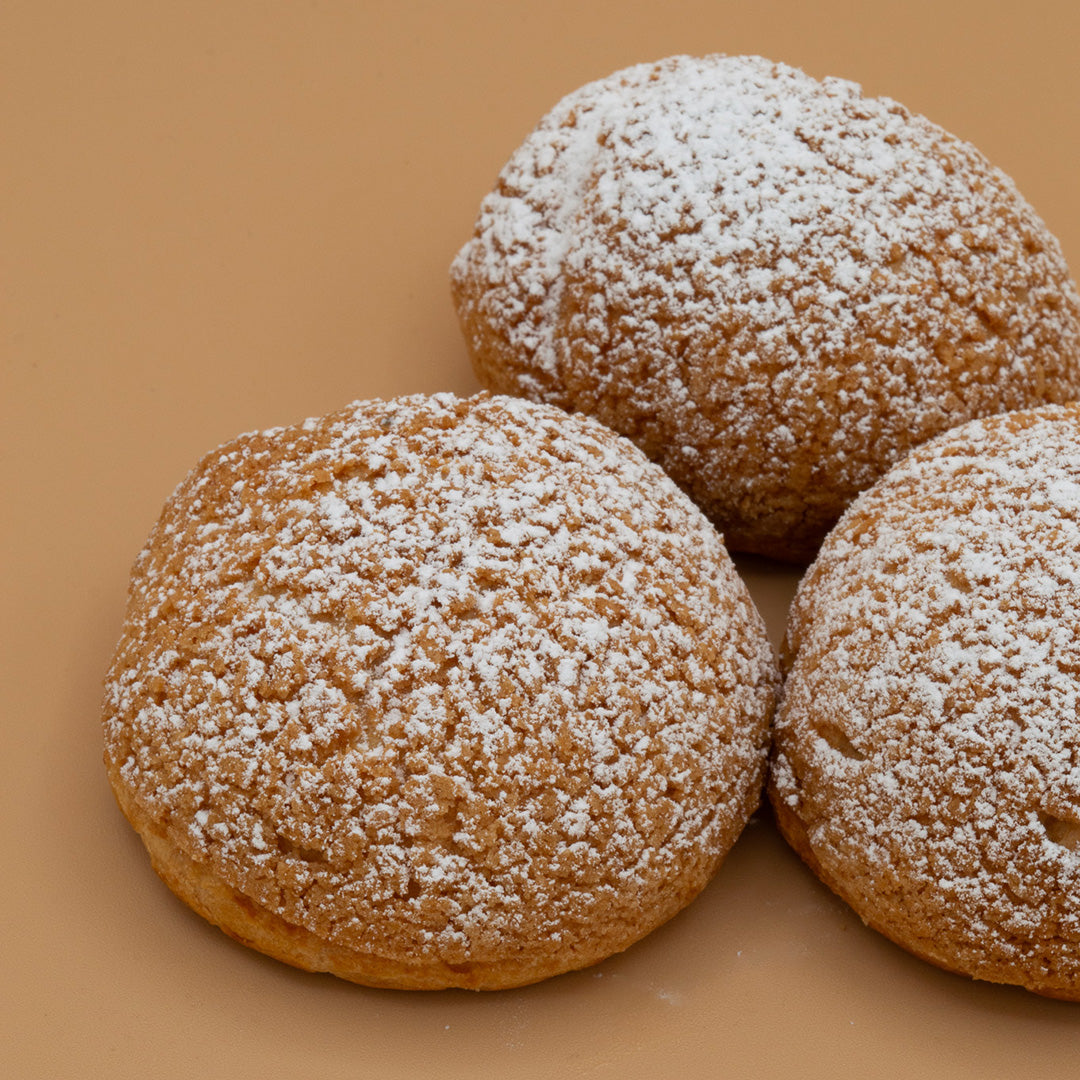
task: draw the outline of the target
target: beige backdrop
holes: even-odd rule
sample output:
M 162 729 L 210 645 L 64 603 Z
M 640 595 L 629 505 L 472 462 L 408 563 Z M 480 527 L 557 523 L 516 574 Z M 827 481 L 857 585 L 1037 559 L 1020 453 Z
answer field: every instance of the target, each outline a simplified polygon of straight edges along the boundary
M 622 66 L 678 52 L 757 52 L 897 98 L 978 145 L 1012 175 L 1080 265 L 1078 4 L 966 2 L 875 3 L 687 2 L 304 2 L 4 2 L 0 8 L 0 345 L 3 717 L 0 1058 L 19 1077 L 714 1077 L 1076 1077 L 1080 1008 L 948 976 L 910 958 L 864 927 L 808 875 L 764 820 L 754 822 L 710 888 L 689 910 L 637 947 L 597 968 L 519 991 L 488 996 L 375 992 L 289 969 L 236 946 L 177 903 L 153 875 L 140 844 L 116 810 L 100 765 L 99 687 L 121 620 L 128 567 L 169 491 L 201 453 L 238 432 L 326 412 L 356 397 L 475 387 L 448 298 L 446 271 L 502 161 L 561 94 Z M 778 638 L 795 574 L 746 559 L 753 589 Z

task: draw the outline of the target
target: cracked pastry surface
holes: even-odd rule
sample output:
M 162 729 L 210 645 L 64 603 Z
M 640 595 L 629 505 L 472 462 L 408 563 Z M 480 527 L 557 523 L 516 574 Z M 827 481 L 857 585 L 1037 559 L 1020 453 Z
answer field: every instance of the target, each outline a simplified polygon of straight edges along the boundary
M 868 923 L 910 951 L 942 967 L 981 979 L 1017 984 L 1048 996 L 1080 999 L 1080 405 L 1038 409 L 971 422 L 917 449 L 854 503 L 828 538 L 800 586 L 789 620 L 783 660 L 787 675 L 776 724 L 770 795 L 781 829 L 812 869 Z
M 889 99 L 866 97 L 849 81 L 815 78 L 757 57 L 674 57 L 623 70 L 571 93 L 548 114 L 506 164 L 450 270 L 453 294 L 477 374 L 486 386 L 591 414 L 631 438 L 696 500 L 723 533 L 729 547 L 797 561 L 809 559 L 844 507 L 914 445 L 969 418 L 1073 398 L 1080 389 L 1080 303 L 1057 242 L 1007 177 L 971 146 Z
M 157 871 L 184 900 L 236 938 L 296 965 L 377 986 L 494 988 L 517 985 L 592 963 L 627 946 L 682 908 L 704 886 L 759 801 L 778 674 L 763 626 L 715 531 L 683 493 L 628 442 L 589 419 L 516 399 L 441 396 L 358 403 L 324 418 L 239 438 L 204 458 L 171 497 L 134 567 L 123 634 L 105 685 L 105 763 L 118 800 L 149 849 Z

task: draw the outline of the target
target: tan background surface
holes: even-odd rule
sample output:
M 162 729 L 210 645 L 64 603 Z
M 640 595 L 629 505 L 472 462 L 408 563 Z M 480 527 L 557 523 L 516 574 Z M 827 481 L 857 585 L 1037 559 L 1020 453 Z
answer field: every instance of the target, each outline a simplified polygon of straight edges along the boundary
M 236 946 L 182 907 L 155 879 L 139 843 L 116 810 L 99 762 L 99 687 L 122 616 L 127 569 L 169 491 L 199 455 L 237 432 L 326 412 L 356 397 L 475 387 L 448 298 L 446 268 L 503 160 L 561 94 L 622 66 L 678 52 L 758 52 L 895 97 L 975 143 L 1015 178 L 1079 266 L 1080 12 L 1076 4 L 781 2 L 543 3 L 13 2 L 0 5 L 0 388 L 3 691 L 0 1060 L 15 1077 L 362 1076 L 1076 1077 L 1080 1008 L 946 976 L 904 955 L 864 927 L 807 874 L 765 821 L 755 821 L 701 900 L 646 942 L 595 969 L 500 995 L 378 993 L 294 971 Z M 777 637 L 796 575 L 759 562 L 742 563 Z

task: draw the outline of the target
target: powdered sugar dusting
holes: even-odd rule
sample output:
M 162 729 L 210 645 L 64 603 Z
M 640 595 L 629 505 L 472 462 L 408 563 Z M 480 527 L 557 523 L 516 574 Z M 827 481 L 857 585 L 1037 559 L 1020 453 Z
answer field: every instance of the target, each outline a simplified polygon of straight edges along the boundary
M 672 881 L 704 881 L 755 805 L 776 675 L 762 625 L 711 526 L 658 469 L 599 424 L 521 401 L 443 396 L 357 404 L 323 420 L 240 439 L 207 458 L 178 489 L 135 566 L 126 631 L 107 682 L 106 751 L 142 810 L 168 827 L 174 842 L 247 895 L 334 941 L 383 956 L 466 963 L 587 943 L 593 924 L 643 932 Z
M 1056 242 L 1007 178 L 972 148 L 891 100 L 865 98 L 856 85 L 835 78 L 819 82 L 794 69 L 753 57 L 680 57 L 627 69 L 568 95 L 510 159 L 451 270 L 458 307 L 480 377 L 490 386 L 588 412 L 637 441 L 717 520 L 732 546 L 766 551 L 802 534 L 816 542 L 850 499 L 917 442 L 971 417 L 1071 397 L 1080 387 L 1080 302 Z
M 790 671 L 777 724 L 774 794 L 799 817 L 826 879 L 870 921 L 919 953 L 978 976 L 1075 994 L 1080 986 L 1080 722 L 1080 406 L 1038 410 L 969 423 L 912 454 L 850 508 L 800 587 L 789 624 Z

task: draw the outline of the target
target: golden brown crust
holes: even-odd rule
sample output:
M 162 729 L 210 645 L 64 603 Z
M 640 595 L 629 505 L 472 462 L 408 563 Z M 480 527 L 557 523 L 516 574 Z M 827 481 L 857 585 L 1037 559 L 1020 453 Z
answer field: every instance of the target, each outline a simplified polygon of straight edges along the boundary
M 301 926 L 291 923 L 231 886 L 204 864 L 194 862 L 179 845 L 170 842 L 166 831 L 132 807 L 122 809 L 146 846 L 154 871 L 178 898 L 237 942 L 293 966 L 313 973 L 328 973 L 369 987 L 436 991 L 451 986 L 464 989 L 485 990 L 526 985 L 550 976 L 548 967 L 530 956 L 490 963 L 443 964 L 429 958 L 410 963 L 401 958 L 393 960 L 331 942 Z M 118 780 L 113 786 L 119 795 L 124 789 Z
M 784 660 L 788 673 L 775 730 L 769 793 L 782 832 L 811 868 L 871 926 L 922 959 L 978 979 L 1020 985 L 1047 996 L 1080 1001 L 1080 788 L 1075 764 L 1080 752 L 1080 405 L 988 417 L 949 432 L 914 452 L 853 504 L 825 543 L 801 584 L 789 618 Z
M 176 490 L 135 566 L 125 629 L 105 688 L 106 763 L 117 797 L 172 889 L 227 932 L 291 963 L 379 986 L 492 988 L 519 984 L 592 963 L 632 943 L 681 908 L 702 888 L 758 803 L 777 675 L 763 627 L 715 532 L 675 486 L 628 443 L 592 421 L 518 400 L 443 396 L 363 403 L 296 427 L 242 437 L 207 457 Z
M 596 416 L 633 440 L 690 494 L 722 531 L 730 548 L 799 561 L 809 559 L 846 504 L 917 443 L 972 417 L 1073 398 L 1080 389 L 1080 300 L 1055 240 L 1006 177 L 970 146 L 892 101 L 864 97 L 852 83 L 816 79 L 755 57 L 676 58 L 627 69 L 572 93 L 549 114 L 508 162 L 451 270 L 453 294 L 478 377 L 487 386 Z
M 803 823 L 796 813 L 781 799 L 770 784 L 768 790 L 770 804 L 776 824 L 783 837 L 818 879 L 840 898 L 858 911 L 863 907 L 858 898 L 850 894 L 841 880 L 834 878 L 816 857 Z M 866 926 L 879 933 L 910 954 L 951 974 L 972 977 L 968 972 L 960 969 L 948 959 L 943 959 L 936 950 L 926 947 L 922 941 L 896 934 L 889 923 L 877 920 L 870 915 L 862 918 Z M 1050 988 L 1038 985 L 1024 987 L 1041 996 L 1062 1001 L 1080 1001 L 1080 987 Z M 1005 983 L 1014 980 L 997 980 Z

